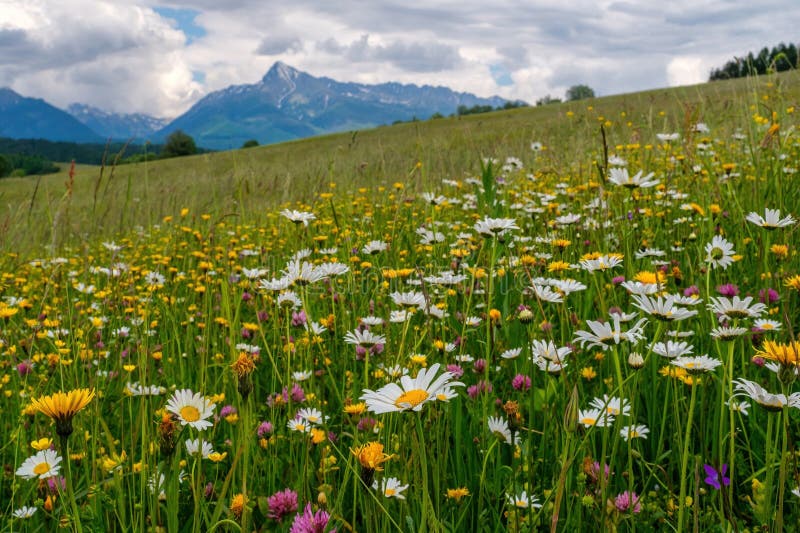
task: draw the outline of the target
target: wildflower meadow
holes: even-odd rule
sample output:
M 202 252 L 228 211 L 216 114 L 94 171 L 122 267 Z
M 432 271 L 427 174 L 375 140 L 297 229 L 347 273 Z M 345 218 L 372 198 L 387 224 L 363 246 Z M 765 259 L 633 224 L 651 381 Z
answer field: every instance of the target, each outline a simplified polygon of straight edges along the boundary
M 5 250 L 0 261 L 0 388 L 2 392 L 0 505 L 1 531 L 275 531 L 310 532 L 635 531 L 796 531 L 800 513 L 800 382 L 798 221 L 800 149 L 796 95 L 775 75 L 764 82 L 747 82 L 724 110 L 681 102 L 627 109 L 588 102 L 554 107 L 546 129 L 531 115 L 512 151 L 500 141 L 469 152 L 468 169 L 451 170 L 410 153 L 371 182 L 358 167 L 324 176 L 324 184 L 301 199 L 292 196 L 248 214 L 178 205 L 147 223 L 140 219 L 115 233 Z M 151 185 L 159 177 L 156 165 L 146 168 Z

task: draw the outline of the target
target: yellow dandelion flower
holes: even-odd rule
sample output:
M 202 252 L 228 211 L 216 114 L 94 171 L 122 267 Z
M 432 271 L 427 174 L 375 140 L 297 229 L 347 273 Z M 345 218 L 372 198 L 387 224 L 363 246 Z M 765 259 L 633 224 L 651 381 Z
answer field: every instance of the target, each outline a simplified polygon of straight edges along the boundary
M 376 442 L 370 442 L 355 449 L 351 449 L 351 453 L 357 458 L 361 466 L 361 478 L 365 485 L 371 486 L 374 478 L 374 472 L 383 470 L 382 464 L 391 459 L 393 455 L 385 454 L 383 444 Z
M 446 493 L 446 497 L 453 500 L 458 503 L 464 498 L 470 495 L 469 490 L 465 487 L 458 487 L 460 488 L 448 489 Z
M 357 458 L 362 468 L 380 471 L 383 470 L 382 464 L 392 458 L 393 455 L 385 454 L 383 444 L 376 442 L 369 442 L 355 449 L 351 449 L 351 453 Z
M 9 318 L 14 315 L 18 313 L 19 309 L 15 307 L 10 307 L 3 304 L 0 307 L 0 319 L 4 319 Z
M 323 429 L 317 428 L 311 428 L 311 439 L 313 444 L 319 444 L 323 442 L 327 439 L 327 434 Z
M 240 352 L 238 358 L 231 366 L 232 369 L 235 375 L 240 379 L 251 374 L 255 369 L 255 362 L 252 356 L 246 352 Z
M 634 280 L 644 284 L 651 284 L 662 285 L 666 280 L 666 276 L 662 271 L 653 272 L 645 271 L 641 271 L 634 276 Z
M 800 275 L 796 275 L 785 279 L 784 286 L 788 288 L 793 290 L 800 291 Z
M 231 502 L 230 509 L 238 521 L 241 517 L 248 501 L 248 498 L 244 494 L 240 493 L 233 496 Z
M 570 263 L 563 261 L 554 261 L 549 263 L 547 267 L 548 272 L 561 272 L 570 269 Z
M 87 389 L 78 389 L 67 392 L 58 392 L 52 395 L 42 397 L 31 402 L 31 407 L 37 411 L 53 419 L 56 423 L 56 431 L 59 436 L 66 438 L 72 433 L 72 419 L 74 415 L 88 405 L 91 400 L 95 397 L 95 391 Z
M 789 253 L 789 249 L 788 245 L 782 244 L 774 244 L 770 247 L 770 251 L 779 259 L 786 259 Z
M 776 361 L 783 366 L 796 366 L 800 365 L 800 341 L 793 341 L 785 344 L 767 340 L 762 346 L 761 350 L 756 353 L 756 355 L 765 359 Z
M 345 405 L 344 412 L 349 415 L 357 416 L 362 414 L 366 409 L 366 402 L 359 402 L 353 404 Z
M 413 354 L 409 356 L 412 363 L 416 365 L 426 366 L 427 360 L 427 356 L 423 354 Z

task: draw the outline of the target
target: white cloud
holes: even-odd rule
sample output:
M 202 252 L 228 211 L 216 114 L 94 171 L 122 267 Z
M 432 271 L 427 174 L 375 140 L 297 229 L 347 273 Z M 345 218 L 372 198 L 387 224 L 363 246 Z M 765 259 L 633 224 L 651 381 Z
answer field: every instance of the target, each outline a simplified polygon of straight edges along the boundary
M 681 56 L 671 59 L 666 68 L 667 79 L 670 86 L 677 86 L 697 84 L 708 80 L 709 72 L 709 67 L 705 65 L 704 59 L 697 56 Z
M 27 96 L 40 97 L 61 106 L 77 101 L 117 111 L 139 111 L 164 116 L 177 115 L 208 92 L 234 84 L 256 83 L 277 59 L 314 75 L 367 83 L 393 81 L 447 86 L 483 96 L 496 95 L 533 102 L 546 94 L 561 97 L 568 86 L 585 82 L 601 95 L 704 81 L 711 67 L 719 66 L 732 56 L 797 38 L 792 20 L 800 20 L 800 3 L 794 0 L 676 0 L 655 6 L 647 0 L 494 0 L 489 7 L 483 0 L 373 0 L 296 0 L 288 3 L 275 0 L 129 0 L 0 0 L 0 86 L 9 86 Z M 160 16 L 152 9 L 164 5 L 198 12 L 193 22 L 206 32 L 190 42 L 175 21 Z M 501 86 L 491 75 L 493 65 L 502 67 Z

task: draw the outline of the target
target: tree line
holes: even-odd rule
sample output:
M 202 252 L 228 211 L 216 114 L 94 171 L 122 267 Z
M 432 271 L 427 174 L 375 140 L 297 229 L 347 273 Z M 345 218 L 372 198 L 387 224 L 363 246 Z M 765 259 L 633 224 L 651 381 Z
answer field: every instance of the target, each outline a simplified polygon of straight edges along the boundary
M 50 161 L 38 155 L 27 155 L 15 153 L 7 154 L 0 153 L 0 177 L 35 175 L 54 173 L 59 171 L 59 167 L 54 164 Z
M 798 47 L 794 44 L 788 44 L 781 43 L 771 49 L 764 47 L 756 54 L 749 52 L 746 56 L 736 57 L 726 63 L 721 67 L 712 69 L 710 74 L 709 81 L 713 81 L 761 75 L 773 72 L 779 72 L 798 68 Z
M 192 137 L 178 129 L 168 137 L 163 145 L 147 143 L 143 145 L 120 142 L 110 142 L 106 144 L 94 143 L 79 143 L 38 139 L 24 139 L 0 138 L 0 177 L 36 175 L 58 172 L 59 168 L 53 161 L 65 162 L 74 161 L 81 164 L 102 165 L 117 165 L 203 153 L 210 151 L 197 147 Z

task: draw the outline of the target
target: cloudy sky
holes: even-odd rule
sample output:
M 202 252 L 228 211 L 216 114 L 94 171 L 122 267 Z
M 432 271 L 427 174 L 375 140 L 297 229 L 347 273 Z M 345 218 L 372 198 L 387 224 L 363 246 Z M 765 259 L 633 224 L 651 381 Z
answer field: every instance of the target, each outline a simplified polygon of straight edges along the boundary
M 710 69 L 748 51 L 797 40 L 800 0 L 477 0 L 247 0 L 106 1 L 98 0 L 0 0 L 0 87 L 7 86 L 24 95 L 43 98 L 62 108 L 76 101 L 119 112 L 143 112 L 162 117 L 176 117 L 204 95 L 232 84 L 256 83 L 277 59 L 313 75 L 363 83 L 398 82 L 440 85 L 485 96 L 496 95 L 531 102 L 544 95 L 562 96 L 569 86 L 584 82 L 603 95 L 706 81 Z

